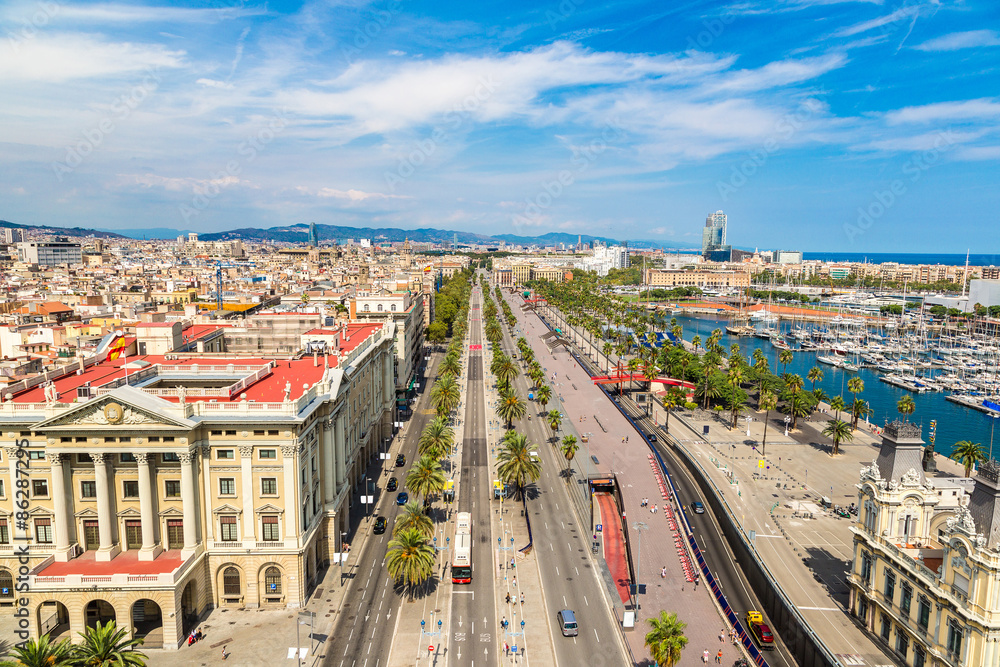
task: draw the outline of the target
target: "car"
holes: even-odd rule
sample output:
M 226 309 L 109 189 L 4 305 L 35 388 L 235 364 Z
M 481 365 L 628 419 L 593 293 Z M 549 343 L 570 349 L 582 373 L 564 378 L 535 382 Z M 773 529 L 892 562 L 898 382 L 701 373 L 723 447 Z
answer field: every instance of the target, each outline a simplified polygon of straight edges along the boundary
M 387 519 L 383 516 L 378 516 L 375 521 L 373 528 L 373 534 L 384 534 L 386 530 L 387 524 Z
M 396 467 L 401 467 L 405 465 L 406 463 L 406 459 L 405 455 L 401 454 L 399 454 L 396 458 L 395 463 Z
M 398 481 L 396 477 L 391 477 L 388 481 L 386 488 L 388 492 L 396 491 L 398 486 Z
M 408 501 L 408 493 L 404 491 L 397 493 L 396 504 L 399 505 L 405 505 Z
M 692 503 L 692 508 L 695 514 L 704 514 L 705 510 L 704 505 L 700 501 L 696 501 Z
M 654 434 L 649 434 L 648 437 L 649 442 L 657 442 L 657 436 Z

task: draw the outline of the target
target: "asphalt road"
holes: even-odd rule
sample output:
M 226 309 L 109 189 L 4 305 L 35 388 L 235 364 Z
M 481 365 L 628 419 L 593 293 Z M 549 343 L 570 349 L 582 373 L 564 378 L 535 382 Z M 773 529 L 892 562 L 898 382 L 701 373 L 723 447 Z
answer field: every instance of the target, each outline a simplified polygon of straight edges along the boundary
M 390 475 L 396 477 L 402 490 L 406 471 L 416 458 L 416 446 L 419 435 L 433 415 L 423 414 L 429 406 L 429 383 L 425 381 L 423 390 L 415 404 L 402 446 L 398 449 L 392 447 L 390 459 L 385 463 L 392 468 L 388 475 L 382 474 L 383 462 L 377 462 L 368 468 L 376 480 L 376 502 L 371 519 L 362 519 L 358 531 L 365 535 L 354 533 L 353 544 L 361 544 L 361 553 L 342 578 L 343 585 L 350 587 L 326 647 L 322 664 L 329 667 L 376 667 L 387 664 L 400 605 L 402 600 L 384 566 L 387 547 L 399 508 L 396 504 L 396 492 L 386 492 L 385 487 Z M 373 535 L 374 516 L 385 516 L 388 520 L 387 531 L 381 535 Z M 434 378 L 440 358 L 439 354 L 432 354 L 425 378 Z M 394 468 L 395 454 L 402 452 L 406 456 L 407 466 Z
M 537 443 L 543 470 L 542 476 L 535 484 L 539 496 L 527 502 L 532 522 L 534 546 L 537 555 L 547 612 L 547 620 L 553 639 L 559 666 L 588 665 L 593 667 L 616 666 L 630 662 L 623 652 L 617 635 L 619 631 L 607 603 L 594 561 L 589 553 L 591 541 L 589 521 L 581 525 L 573 508 L 565 480 L 560 474 L 566 466 L 565 458 L 549 440 L 553 434 L 540 415 L 540 404 L 528 402 L 528 413 L 534 417 L 516 424 L 517 430 L 527 434 L 530 442 Z M 563 637 L 555 615 L 562 609 L 572 609 L 576 614 L 580 628 L 578 637 Z M 527 397 L 528 381 L 522 372 L 514 382 L 519 395 Z M 516 350 L 515 342 L 504 324 L 506 348 Z M 524 316 L 517 306 L 511 307 L 520 322 Z
M 453 585 L 450 627 L 451 650 L 448 664 L 458 667 L 474 667 L 477 662 L 481 665 L 495 665 L 499 660 L 499 642 L 496 612 L 494 564 L 492 543 L 490 494 L 492 489 L 486 440 L 486 422 L 483 380 L 483 349 L 470 349 L 468 357 L 468 385 L 465 395 L 466 407 L 461 460 L 461 481 L 456 498 L 457 512 L 471 512 L 473 543 L 472 553 L 473 573 L 471 585 Z M 469 345 L 482 345 L 481 313 L 482 297 L 478 286 L 473 289 L 470 307 Z

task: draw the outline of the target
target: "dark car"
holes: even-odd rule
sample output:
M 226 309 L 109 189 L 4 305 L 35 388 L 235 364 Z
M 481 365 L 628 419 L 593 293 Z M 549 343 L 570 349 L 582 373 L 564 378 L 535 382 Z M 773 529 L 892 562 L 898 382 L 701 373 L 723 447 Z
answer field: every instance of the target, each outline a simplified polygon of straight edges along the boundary
M 648 440 L 651 442 L 657 442 L 657 436 L 654 434 L 649 434 L 648 436 Z
M 406 462 L 406 458 L 404 454 L 399 454 L 396 458 L 395 463 L 396 467 L 400 467 L 404 466 Z
M 373 534 L 381 534 L 385 533 L 387 525 L 387 519 L 383 516 L 378 516 L 375 521 L 373 529 Z
M 388 481 L 386 488 L 389 492 L 396 491 L 398 486 L 398 482 L 397 478 L 391 477 Z
M 692 508 L 695 514 L 704 514 L 705 510 L 704 506 L 700 501 L 696 501 L 692 503 Z
M 405 505 L 408 501 L 408 493 L 404 491 L 398 493 L 396 500 L 397 505 Z

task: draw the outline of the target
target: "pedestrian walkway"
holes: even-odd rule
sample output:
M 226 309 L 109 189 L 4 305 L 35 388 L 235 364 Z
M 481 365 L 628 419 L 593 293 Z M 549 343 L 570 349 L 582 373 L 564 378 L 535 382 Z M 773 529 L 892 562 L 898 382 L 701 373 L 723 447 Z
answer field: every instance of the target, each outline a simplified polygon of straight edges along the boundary
M 620 512 L 613 496 L 607 493 L 599 493 L 595 495 L 595 500 L 600 510 L 600 517 L 599 522 L 602 526 L 603 546 L 603 555 L 614 581 L 623 605 L 628 605 L 630 601 L 630 576 L 626 558 L 625 547 L 619 516 Z

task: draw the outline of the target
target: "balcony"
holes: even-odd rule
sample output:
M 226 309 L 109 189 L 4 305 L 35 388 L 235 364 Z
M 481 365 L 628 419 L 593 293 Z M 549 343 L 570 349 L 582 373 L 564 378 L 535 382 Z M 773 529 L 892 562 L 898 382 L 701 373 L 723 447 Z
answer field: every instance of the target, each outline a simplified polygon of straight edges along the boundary
M 28 577 L 29 590 L 36 592 L 46 590 L 54 591 L 91 586 L 143 589 L 158 587 L 173 587 L 184 575 L 195 558 L 181 559 L 179 550 L 164 551 L 153 561 L 140 561 L 136 550 L 122 552 L 109 562 L 97 562 L 93 551 L 85 551 L 81 555 L 66 562 L 56 562 L 50 557 L 38 565 Z

